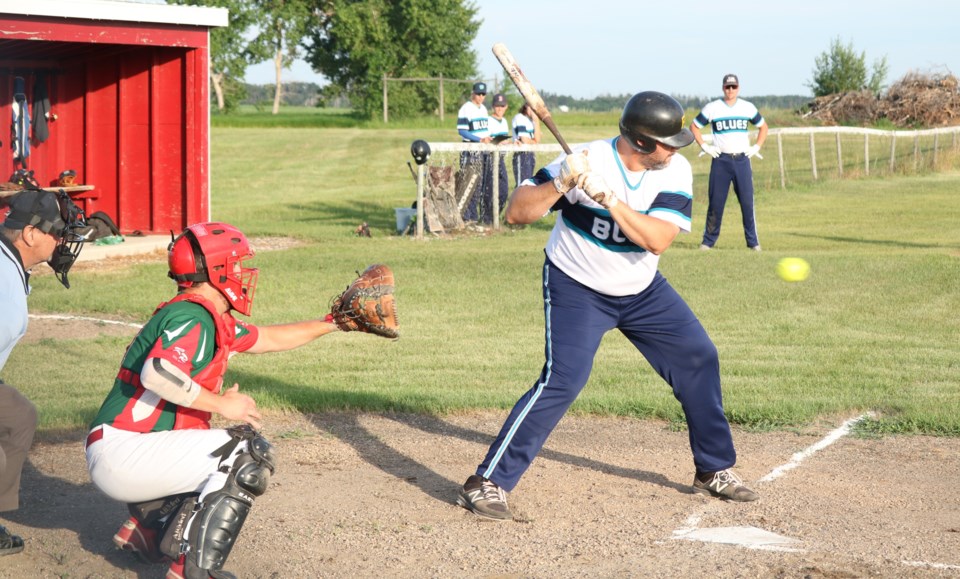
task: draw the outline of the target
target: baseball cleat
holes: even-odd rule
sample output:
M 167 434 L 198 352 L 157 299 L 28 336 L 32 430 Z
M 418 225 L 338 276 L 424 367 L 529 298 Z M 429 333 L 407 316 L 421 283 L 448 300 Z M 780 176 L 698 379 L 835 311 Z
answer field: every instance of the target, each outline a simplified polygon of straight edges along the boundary
M 185 555 L 181 555 L 177 560 L 172 562 L 165 576 L 165 579 L 187 579 L 197 577 L 206 577 L 209 579 L 236 579 L 236 576 L 232 573 L 220 570 L 212 570 L 206 571 L 186 562 Z M 191 568 L 187 572 L 187 566 Z
M 697 474 L 693 483 L 693 492 L 739 502 L 749 502 L 759 499 L 759 495 L 744 485 L 742 479 L 729 469 L 712 473 Z
M 506 492 L 493 482 L 478 475 L 471 475 L 459 492 L 457 500 L 458 505 L 471 511 L 475 514 L 488 519 L 499 520 L 511 520 L 513 517 L 507 504 Z
M 131 517 L 123 524 L 113 537 L 114 544 L 120 549 L 131 552 L 146 563 L 157 563 L 162 561 L 166 558 L 159 550 L 159 539 L 155 530 L 142 526 L 136 518 Z

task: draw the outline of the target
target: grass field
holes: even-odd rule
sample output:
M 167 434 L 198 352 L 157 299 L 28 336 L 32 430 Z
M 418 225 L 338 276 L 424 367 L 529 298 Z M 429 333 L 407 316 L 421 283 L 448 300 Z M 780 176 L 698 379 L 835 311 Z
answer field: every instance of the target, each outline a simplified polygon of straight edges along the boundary
M 481 408 L 507 408 L 534 382 L 542 364 L 542 310 L 538 285 L 542 251 L 552 220 L 495 234 L 418 241 L 396 235 L 393 207 L 408 207 L 417 192 L 406 164 L 411 140 L 455 141 L 450 127 L 391 126 L 343 128 L 213 128 L 212 217 L 239 225 L 249 236 L 292 236 L 305 242 L 300 248 L 260 253 L 254 263 L 262 269 L 252 321 L 265 325 L 325 314 L 330 297 L 344 288 L 356 271 L 374 262 L 390 263 L 397 275 L 402 337 L 397 343 L 359 334 L 336 334 L 291 353 L 234 357 L 227 379 L 254 395 L 262 407 L 300 411 L 347 409 L 439 413 Z M 783 190 L 758 183 L 757 216 L 764 253 L 745 251 L 737 204 L 731 200 L 717 250 L 707 253 L 698 250 L 704 215 L 707 162 L 686 150 L 696 172 L 693 234 L 680 237 L 661 259 L 661 270 L 698 314 L 720 350 L 726 411 L 732 422 L 754 428 L 783 429 L 872 409 L 879 414 L 863 428 L 876 433 L 899 432 L 960 436 L 960 294 L 957 290 L 960 252 L 957 170 L 919 176 L 834 180 Z M 92 341 L 64 338 L 19 345 L 4 370 L 4 379 L 22 390 L 40 409 L 43 430 L 79 428 L 91 419 L 111 384 L 128 339 L 103 337 Z M 32 313 L 64 312 L 141 322 L 174 290 L 162 262 L 71 274 L 72 290 L 66 291 L 49 275 L 36 276 L 30 301 Z M 598 353 L 592 377 L 574 408 L 576 412 L 665 418 L 683 426 L 679 405 L 640 355 L 619 334 L 609 334 Z M 787 284 L 773 274 L 778 258 L 800 256 L 812 263 L 812 276 L 805 283 Z M 614 134 L 615 116 L 610 124 L 565 125 L 571 143 Z M 352 231 L 362 220 L 371 224 L 373 238 L 356 238 Z

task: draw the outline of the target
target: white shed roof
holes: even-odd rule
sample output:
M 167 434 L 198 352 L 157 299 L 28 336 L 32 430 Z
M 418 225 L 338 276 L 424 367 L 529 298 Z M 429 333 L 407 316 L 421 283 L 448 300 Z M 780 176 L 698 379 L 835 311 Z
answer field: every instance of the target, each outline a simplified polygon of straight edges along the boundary
M 228 25 L 228 12 L 226 8 L 198 6 L 169 5 L 160 0 L 0 0 L 0 14 L 27 16 L 38 16 L 71 19 L 118 21 L 216 27 L 224 27 Z

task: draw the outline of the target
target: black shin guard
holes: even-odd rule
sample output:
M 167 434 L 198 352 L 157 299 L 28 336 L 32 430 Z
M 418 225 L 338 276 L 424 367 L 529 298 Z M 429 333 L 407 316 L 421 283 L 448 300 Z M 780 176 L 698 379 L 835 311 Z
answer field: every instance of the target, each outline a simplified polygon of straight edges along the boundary
M 242 451 L 235 459 L 222 489 L 207 494 L 197 509 L 190 525 L 185 569 L 194 568 L 212 574 L 223 567 L 256 498 L 265 492 L 271 475 L 274 471 L 274 459 L 273 448 L 267 440 L 253 430 L 239 433 L 248 442 L 246 450 Z M 231 434 L 238 434 L 231 429 Z

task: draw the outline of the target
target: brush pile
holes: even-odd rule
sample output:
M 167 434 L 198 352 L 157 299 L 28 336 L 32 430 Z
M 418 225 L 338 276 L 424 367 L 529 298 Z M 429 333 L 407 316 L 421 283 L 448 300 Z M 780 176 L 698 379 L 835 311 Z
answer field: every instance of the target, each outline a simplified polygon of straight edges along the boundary
M 960 125 L 960 82 L 953 74 L 927 74 L 911 72 L 888 88 L 879 99 L 869 90 L 840 93 L 818 97 L 810 104 L 801 117 L 818 120 L 827 125 L 843 125 L 866 126 L 874 124 L 883 119 L 887 119 L 898 128 L 931 128 Z

